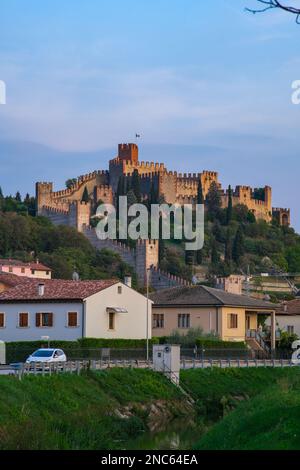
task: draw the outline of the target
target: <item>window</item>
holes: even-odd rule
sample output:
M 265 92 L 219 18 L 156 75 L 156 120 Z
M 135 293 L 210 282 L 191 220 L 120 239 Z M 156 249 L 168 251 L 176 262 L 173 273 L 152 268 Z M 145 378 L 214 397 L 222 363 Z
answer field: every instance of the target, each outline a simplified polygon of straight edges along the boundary
M 164 328 L 164 314 L 153 314 L 153 328 Z
M 49 275 L 49 271 L 46 271 L 46 275 Z
M 234 329 L 238 328 L 238 314 L 235 314 L 231 313 L 233 314 L 228 314 L 227 319 L 227 327 L 230 329 Z
M 29 326 L 29 322 L 28 313 L 19 313 L 19 327 L 22 328 L 27 328 Z
M 113 312 L 109 312 L 109 330 L 114 330 L 115 328 L 115 313 Z
M 13 267 L 11 266 L 9 266 L 9 272 L 12 273 L 13 271 Z
M 178 328 L 189 328 L 190 326 L 190 314 L 178 314 Z
M 295 334 L 294 333 L 294 326 L 290 325 L 287 326 L 287 331 L 289 335 Z
M 118 294 L 122 294 L 122 286 L 118 286 Z
M 21 273 L 25 274 L 23 273 L 25 273 L 25 268 L 23 266 L 21 269 Z
M 77 327 L 78 325 L 77 312 L 68 312 L 68 327 Z
M 53 313 L 36 313 L 36 327 L 53 327 Z
M 5 326 L 5 315 L 4 313 L 0 313 L 0 328 L 4 328 Z
M 35 274 L 35 270 L 33 269 L 31 269 L 32 276 L 33 275 Z

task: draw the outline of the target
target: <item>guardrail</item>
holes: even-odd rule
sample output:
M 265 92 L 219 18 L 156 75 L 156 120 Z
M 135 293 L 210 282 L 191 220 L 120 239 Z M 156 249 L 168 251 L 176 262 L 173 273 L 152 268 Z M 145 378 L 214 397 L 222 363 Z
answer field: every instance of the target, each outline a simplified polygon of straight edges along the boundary
M 24 364 L 25 363 L 12 364 L 1 370 L 6 372 L 6 373 L 17 377 L 21 380 L 23 376 L 30 375 L 43 375 L 41 376 L 63 373 L 68 373 L 80 375 L 82 371 L 88 371 L 90 370 L 97 371 L 113 368 L 132 368 L 153 369 L 152 361 L 143 361 L 116 360 L 110 361 L 92 360 L 90 361 L 70 361 L 63 363 L 46 363 Z M 185 370 L 190 369 L 202 369 L 215 367 L 222 368 L 226 368 L 230 367 L 235 368 L 264 367 L 289 367 L 294 366 L 291 360 L 283 359 L 195 359 L 181 359 L 181 369 Z

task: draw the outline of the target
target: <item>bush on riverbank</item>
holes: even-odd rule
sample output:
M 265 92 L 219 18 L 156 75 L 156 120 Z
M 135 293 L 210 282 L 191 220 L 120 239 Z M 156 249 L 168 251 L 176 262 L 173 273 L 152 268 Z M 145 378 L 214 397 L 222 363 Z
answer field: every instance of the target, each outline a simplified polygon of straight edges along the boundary
M 200 438 L 195 448 L 205 450 L 238 450 L 300 449 L 300 370 L 296 368 L 275 368 L 231 369 L 214 369 L 181 371 L 182 383 L 190 390 L 197 399 L 197 405 L 199 412 L 211 422 L 211 426 L 207 433 Z

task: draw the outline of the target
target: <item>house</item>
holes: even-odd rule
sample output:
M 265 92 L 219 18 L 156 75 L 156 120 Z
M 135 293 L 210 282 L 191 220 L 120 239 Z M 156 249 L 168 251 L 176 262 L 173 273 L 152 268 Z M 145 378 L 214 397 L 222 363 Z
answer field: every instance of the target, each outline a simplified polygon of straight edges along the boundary
M 19 260 L 11 259 L 0 259 L 0 272 L 4 272 L 17 275 L 17 276 L 21 276 L 33 278 L 46 279 L 51 279 L 51 274 L 52 270 L 48 267 L 44 265 L 37 260 L 34 262 L 23 262 Z
M 199 285 L 188 287 L 177 287 L 153 293 L 149 296 L 154 303 L 152 307 L 152 336 L 164 336 L 169 335 L 175 330 L 185 333 L 191 328 L 202 328 L 205 333 L 217 333 L 222 340 L 229 341 L 242 341 L 249 340 L 253 344 L 259 334 L 258 321 L 259 315 L 267 315 L 271 317 L 273 326 L 272 335 L 272 347 L 275 348 L 275 304 L 246 296 L 228 293 L 222 290 Z
M 290 301 L 284 301 L 276 310 L 276 327 L 281 330 L 288 332 L 290 334 L 297 334 L 300 338 L 300 297 Z M 268 318 L 266 321 L 267 326 L 271 325 Z
M 59 280 L 54 279 L 41 281 L 36 279 L 23 278 L 23 282 L 14 285 L 0 293 L 0 340 L 7 341 L 19 341 L 40 340 L 42 336 L 48 336 L 53 340 L 76 340 L 81 337 L 107 338 L 142 339 L 147 337 L 147 324 L 148 326 L 148 337 L 151 338 L 151 308 L 152 302 L 148 300 L 148 323 L 147 319 L 147 299 L 128 285 L 113 279 L 109 280 L 83 281 Z

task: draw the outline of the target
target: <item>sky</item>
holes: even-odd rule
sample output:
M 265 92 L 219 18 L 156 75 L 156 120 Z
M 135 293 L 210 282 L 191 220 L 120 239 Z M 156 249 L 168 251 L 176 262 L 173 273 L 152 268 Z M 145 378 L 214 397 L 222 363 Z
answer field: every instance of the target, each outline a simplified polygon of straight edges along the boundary
M 298 215 L 299 186 L 300 107 L 291 103 L 292 82 L 300 79 L 300 25 L 296 25 L 293 16 L 277 11 L 254 15 L 245 12 L 244 8 L 258 5 L 256 0 L 89 0 L 26 0 L 1 0 L 0 55 L 0 79 L 7 84 L 7 104 L 0 106 L 0 184 L 5 192 L 33 192 L 35 180 L 53 180 L 59 190 L 66 179 L 99 168 L 107 168 L 107 161 L 115 156 L 118 143 L 134 141 L 136 132 L 140 134 L 140 160 L 166 161 L 168 168 L 185 172 L 217 170 L 222 184 L 261 186 L 272 185 L 274 206 L 292 207 L 292 224 L 300 232 L 300 219 Z M 289 4 L 300 7 L 300 0 L 290 0 Z

